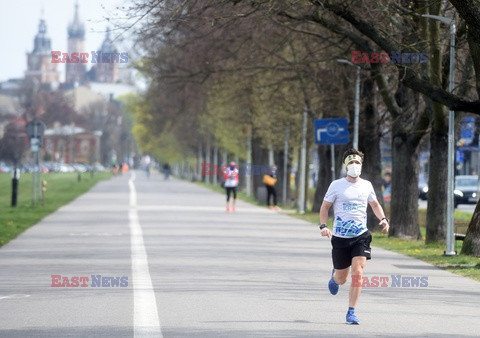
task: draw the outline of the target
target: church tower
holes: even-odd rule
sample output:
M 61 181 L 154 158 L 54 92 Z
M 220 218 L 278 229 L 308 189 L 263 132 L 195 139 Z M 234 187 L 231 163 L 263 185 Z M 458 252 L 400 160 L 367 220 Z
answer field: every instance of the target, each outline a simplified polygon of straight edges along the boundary
M 34 47 L 32 52 L 27 54 L 27 69 L 25 73 L 25 79 L 31 79 L 36 78 L 40 84 L 46 84 L 59 83 L 60 75 L 57 69 L 57 64 L 51 62 L 51 40 L 47 33 L 47 26 L 42 14 L 38 28 L 38 32 L 34 39 Z
M 68 27 L 68 52 L 70 56 L 73 52 L 81 53 L 85 52 L 90 53 L 89 51 L 85 51 L 85 29 L 84 24 L 80 22 L 78 10 L 78 1 L 75 5 L 75 9 L 74 18 Z M 70 84 L 77 83 L 81 83 L 85 82 L 86 78 L 86 63 L 66 63 L 66 78 L 65 82 Z
M 119 81 L 119 75 L 118 62 L 109 62 L 105 63 L 101 62 L 95 66 L 95 78 L 97 82 L 108 83 L 115 83 Z M 110 30 L 111 29 L 107 28 L 105 38 L 100 48 L 101 53 L 117 53 L 117 49 L 116 49 L 110 36 Z

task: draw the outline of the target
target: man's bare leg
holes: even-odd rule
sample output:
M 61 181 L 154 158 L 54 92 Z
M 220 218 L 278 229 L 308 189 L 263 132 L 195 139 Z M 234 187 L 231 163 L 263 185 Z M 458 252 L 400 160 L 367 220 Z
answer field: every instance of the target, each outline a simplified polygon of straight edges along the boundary
M 351 273 L 352 277 L 357 276 L 360 286 L 353 286 L 353 282 L 350 288 L 349 299 L 349 306 L 354 308 L 357 302 L 361 292 L 362 288 L 362 281 L 363 271 L 365 267 L 366 263 L 366 257 L 361 256 L 357 256 L 352 259 Z
M 348 278 L 350 267 L 349 268 L 341 269 L 335 269 L 334 276 L 333 274 L 334 281 L 336 284 L 341 285 L 345 284 Z

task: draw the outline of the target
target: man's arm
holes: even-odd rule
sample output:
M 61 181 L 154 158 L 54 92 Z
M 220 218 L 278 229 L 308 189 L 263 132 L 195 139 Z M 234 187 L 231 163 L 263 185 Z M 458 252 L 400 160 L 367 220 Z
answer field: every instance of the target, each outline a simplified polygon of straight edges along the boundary
M 328 218 L 328 212 L 333 203 L 329 202 L 328 202 L 324 200 L 322 203 L 320 210 L 320 224 L 327 224 Z M 321 229 L 321 232 L 322 236 L 326 236 L 330 238 L 332 234 L 331 233 L 330 229 L 326 228 Z
M 389 221 L 386 217 L 383 209 L 378 200 L 373 200 L 375 201 L 369 202 L 369 203 L 374 213 L 380 220 L 379 225 L 382 226 L 382 232 L 387 233 L 388 233 L 389 227 Z

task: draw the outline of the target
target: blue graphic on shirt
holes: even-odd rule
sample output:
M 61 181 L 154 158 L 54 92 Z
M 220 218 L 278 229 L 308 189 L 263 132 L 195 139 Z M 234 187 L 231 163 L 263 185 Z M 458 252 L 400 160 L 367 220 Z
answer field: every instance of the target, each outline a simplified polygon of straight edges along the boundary
M 342 237 L 353 237 L 357 236 L 362 233 L 365 229 L 364 225 L 361 222 L 357 224 L 356 225 L 354 220 L 349 220 L 344 222 L 341 218 L 337 216 L 335 220 L 335 222 L 334 235 Z
M 350 203 L 343 203 L 343 210 L 346 211 L 351 211 L 360 209 L 360 205 L 359 204 L 348 202 Z

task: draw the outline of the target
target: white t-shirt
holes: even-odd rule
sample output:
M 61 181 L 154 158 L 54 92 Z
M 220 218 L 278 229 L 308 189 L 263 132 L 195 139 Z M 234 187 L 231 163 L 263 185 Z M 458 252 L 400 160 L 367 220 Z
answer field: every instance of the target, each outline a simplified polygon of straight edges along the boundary
M 238 185 L 238 177 L 239 173 L 238 169 L 231 170 L 229 167 L 225 175 L 225 187 L 237 187 Z
M 349 182 L 345 177 L 332 182 L 330 185 L 324 198 L 325 201 L 333 203 L 334 212 L 333 235 L 338 237 L 347 238 L 356 237 L 367 231 L 367 209 L 368 203 L 377 200 L 372 184 L 368 181 L 360 178 L 357 182 L 353 183 Z

